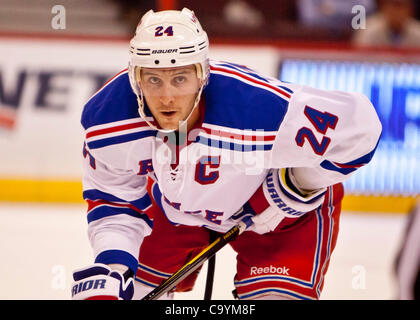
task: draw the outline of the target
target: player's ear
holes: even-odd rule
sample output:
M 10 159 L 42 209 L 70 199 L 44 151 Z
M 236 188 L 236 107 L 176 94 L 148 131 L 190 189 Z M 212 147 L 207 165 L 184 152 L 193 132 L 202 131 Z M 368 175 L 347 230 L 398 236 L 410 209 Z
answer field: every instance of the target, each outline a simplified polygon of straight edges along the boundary
M 194 64 L 193 67 L 194 65 L 195 72 L 198 79 L 202 80 L 203 78 L 203 76 L 201 64 Z

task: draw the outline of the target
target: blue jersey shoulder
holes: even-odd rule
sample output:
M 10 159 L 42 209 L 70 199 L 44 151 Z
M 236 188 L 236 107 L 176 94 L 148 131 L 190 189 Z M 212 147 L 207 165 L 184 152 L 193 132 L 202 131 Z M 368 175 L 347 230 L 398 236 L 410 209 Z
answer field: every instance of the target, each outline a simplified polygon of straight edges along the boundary
M 135 94 L 132 91 L 129 81 L 127 70 L 123 70 L 107 82 L 85 105 L 82 113 L 81 122 L 84 128 L 87 129 L 93 126 L 108 123 L 139 117 L 138 111 L 138 107 Z
M 204 122 L 215 125 L 223 126 L 243 130 L 254 130 L 277 131 L 286 113 L 291 95 L 293 92 L 288 88 L 282 85 L 280 81 L 273 82 L 274 79 L 269 79 L 246 67 L 224 62 L 216 62 L 212 61 L 210 68 L 211 72 L 209 82 L 204 91 L 204 95 L 206 104 L 206 113 Z

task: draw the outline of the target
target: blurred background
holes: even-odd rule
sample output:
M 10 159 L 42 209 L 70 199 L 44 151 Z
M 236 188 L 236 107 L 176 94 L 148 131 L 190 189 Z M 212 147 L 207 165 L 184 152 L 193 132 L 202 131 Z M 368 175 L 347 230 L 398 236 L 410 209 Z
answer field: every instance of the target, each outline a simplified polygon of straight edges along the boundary
M 420 0 L 215 0 L 211 1 L 165 0 L 156 1 L 142 0 L 61 0 L 0 0 L 0 250 L 2 257 L 0 268 L 0 299 L 69 299 L 72 270 L 92 263 L 92 256 L 86 234 L 86 207 L 82 200 L 81 171 L 83 133 L 79 120 L 84 103 L 113 75 L 126 68 L 128 61 L 128 43 L 142 15 L 149 10 L 191 8 L 210 37 L 210 58 L 239 63 L 284 81 L 309 85 L 323 89 L 362 92 L 373 102 L 382 123 L 383 134 L 373 160 L 345 182 L 346 195 L 344 200 L 341 230 L 325 281 L 323 299 L 400 299 L 403 289 L 415 282 L 420 254 L 418 247 L 405 252 L 413 229 L 414 214 L 420 191 Z M 214 299 L 232 299 L 235 256 L 227 247 L 217 257 Z M 179 295 L 176 299 L 202 299 L 204 282 L 202 271 L 194 292 Z

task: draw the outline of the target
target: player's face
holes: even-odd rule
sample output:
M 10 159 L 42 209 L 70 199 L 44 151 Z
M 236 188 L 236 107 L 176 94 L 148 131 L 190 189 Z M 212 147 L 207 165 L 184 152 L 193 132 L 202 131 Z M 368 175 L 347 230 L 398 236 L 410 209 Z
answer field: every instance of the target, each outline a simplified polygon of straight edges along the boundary
M 154 68 L 142 68 L 141 73 L 141 79 L 140 84 L 148 106 L 159 126 L 164 129 L 173 130 L 178 130 L 180 122 L 185 121 L 190 114 L 194 106 L 195 100 L 200 87 L 200 81 L 197 76 L 196 70 L 194 65 L 181 67 L 156 69 Z M 197 120 L 199 115 L 199 111 L 197 107 L 187 122 L 187 127 L 191 128 Z

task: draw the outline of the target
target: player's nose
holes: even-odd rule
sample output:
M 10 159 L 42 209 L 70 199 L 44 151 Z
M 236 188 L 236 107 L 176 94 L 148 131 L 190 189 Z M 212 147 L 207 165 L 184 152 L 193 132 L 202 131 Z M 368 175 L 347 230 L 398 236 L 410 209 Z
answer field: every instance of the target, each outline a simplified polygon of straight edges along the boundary
M 162 86 L 161 91 L 159 96 L 160 100 L 160 101 L 163 105 L 168 106 L 172 104 L 174 102 L 176 93 L 173 88 L 169 85 L 166 84 Z

